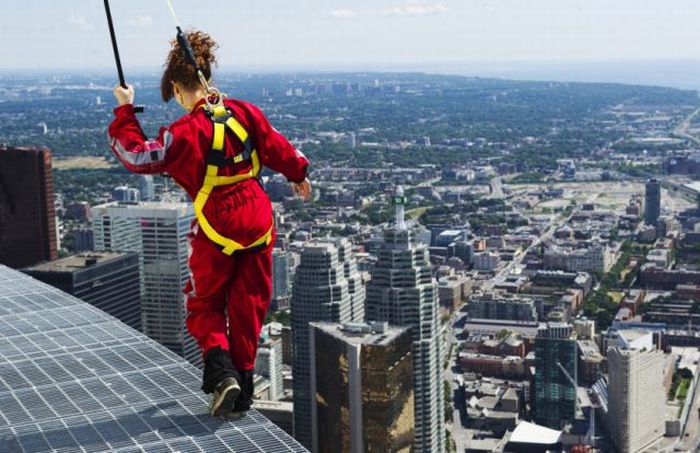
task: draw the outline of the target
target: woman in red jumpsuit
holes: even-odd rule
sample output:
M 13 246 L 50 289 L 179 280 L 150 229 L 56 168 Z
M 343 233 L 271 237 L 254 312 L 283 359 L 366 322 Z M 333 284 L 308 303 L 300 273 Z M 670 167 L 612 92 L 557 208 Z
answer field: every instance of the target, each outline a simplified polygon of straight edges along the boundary
M 193 221 L 188 240 L 190 278 L 185 288 L 188 330 L 201 347 L 205 364 L 202 390 L 212 394 L 211 414 L 215 416 L 247 410 L 252 402 L 253 386 L 253 371 L 260 331 L 270 302 L 272 282 L 271 250 L 274 243 L 274 229 L 271 203 L 256 177 L 233 184 L 214 188 L 201 213 L 216 232 L 245 246 L 272 232 L 261 248 L 237 251 L 230 255 L 223 253 L 222 248 L 209 238 L 197 220 Z M 119 105 L 114 111 L 116 117 L 109 127 L 110 145 L 117 159 L 129 170 L 141 174 L 168 173 L 194 200 L 202 187 L 207 169 L 207 157 L 212 148 L 213 132 L 212 120 L 204 109 L 206 96 L 195 71 L 185 59 L 177 42 L 173 41 L 161 83 L 162 98 L 166 103 L 173 97 L 188 113 L 169 126 L 162 128 L 157 139 L 146 139 L 134 113 L 132 88 L 115 87 L 114 93 Z M 307 199 L 310 195 L 310 184 L 306 178 L 308 161 L 286 138 L 273 128 L 260 110 L 251 103 L 225 98 L 224 103 L 232 115 L 248 133 L 261 164 L 287 177 L 297 194 Z M 207 80 L 211 77 L 211 67 L 216 64 L 216 44 L 209 35 L 199 32 L 188 32 L 187 37 Z M 251 171 L 250 159 L 218 169 L 218 176 L 232 176 Z M 227 131 L 224 148 L 226 159 L 232 158 L 243 151 L 243 144 Z

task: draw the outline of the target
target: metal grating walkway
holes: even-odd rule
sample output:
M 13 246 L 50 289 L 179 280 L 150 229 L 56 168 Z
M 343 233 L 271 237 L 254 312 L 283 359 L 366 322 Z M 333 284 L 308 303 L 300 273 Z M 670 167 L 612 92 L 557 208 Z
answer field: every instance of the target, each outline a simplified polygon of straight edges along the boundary
M 201 379 L 200 372 L 181 358 L 143 335 L 84 302 L 8 268 L 0 265 L 0 452 L 150 452 L 302 452 L 307 451 L 279 428 L 253 410 L 247 416 L 235 421 L 211 418 L 207 412 L 207 397 L 200 391 Z

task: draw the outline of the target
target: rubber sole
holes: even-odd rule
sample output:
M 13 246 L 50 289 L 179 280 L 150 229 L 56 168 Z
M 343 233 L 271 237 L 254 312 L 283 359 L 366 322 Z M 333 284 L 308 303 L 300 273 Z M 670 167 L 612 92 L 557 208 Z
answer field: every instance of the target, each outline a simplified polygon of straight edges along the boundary
M 241 391 L 241 389 L 237 381 L 233 379 L 221 390 L 218 398 L 214 401 L 212 403 L 210 410 L 210 414 L 216 417 L 224 415 L 232 411 L 239 396 Z
M 229 412 L 223 415 L 224 418 L 229 421 L 233 420 L 237 420 L 241 419 L 247 415 L 247 411 L 242 411 L 238 412 Z

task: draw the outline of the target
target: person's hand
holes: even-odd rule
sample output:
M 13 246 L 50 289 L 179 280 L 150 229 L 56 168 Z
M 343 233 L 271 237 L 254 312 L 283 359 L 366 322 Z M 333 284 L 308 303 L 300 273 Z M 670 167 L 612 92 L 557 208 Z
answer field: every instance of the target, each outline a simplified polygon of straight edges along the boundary
M 305 200 L 309 199 L 311 195 L 311 185 L 309 180 L 305 178 L 305 180 L 299 183 L 293 183 L 291 184 L 295 194 Z
M 128 104 L 133 104 L 134 98 L 134 90 L 132 85 L 127 85 L 127 88 L 123 88 L 123 87 L 119 85 L 114 88 L 113 93 L 119 105 L 120 106 Z

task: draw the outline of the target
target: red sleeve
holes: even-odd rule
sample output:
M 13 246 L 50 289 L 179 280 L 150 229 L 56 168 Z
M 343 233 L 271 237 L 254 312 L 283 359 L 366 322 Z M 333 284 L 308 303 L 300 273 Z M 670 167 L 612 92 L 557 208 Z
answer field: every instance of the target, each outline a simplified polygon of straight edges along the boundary
M 262 165 L 282 174 L 289 180 L 293 182 L 302 182 L 306 178 L 309 162 L 305 155 L 297 149 L 278 131 L 271 125 L 263 113 L 255 106 L 249 105 L 253 123 L 253 128 L 254 142 L 260 158 Z
M 109 126 L 109 137 L 111 149 L 118 160 L 130 171 L 142 174 L 154 174 L 164 172 L 167 165 L 172 160 L 174 152 L 174 138 L 172 132 L 167 128 L 161 128 L 157 139 L 150 140 L 146 138 L 135 115 L 132 103 L 114 108 L 115 118 Z

